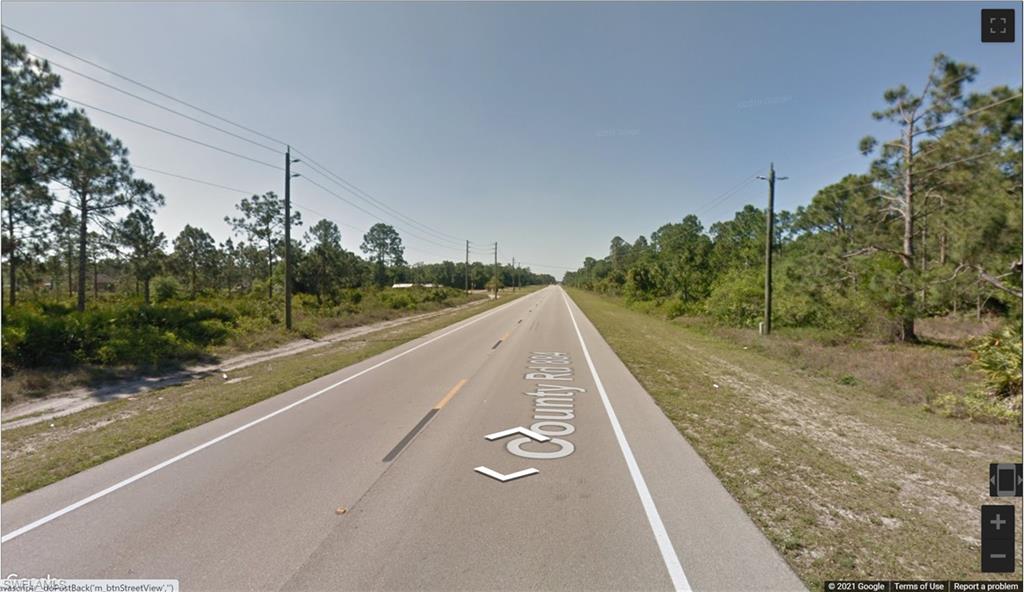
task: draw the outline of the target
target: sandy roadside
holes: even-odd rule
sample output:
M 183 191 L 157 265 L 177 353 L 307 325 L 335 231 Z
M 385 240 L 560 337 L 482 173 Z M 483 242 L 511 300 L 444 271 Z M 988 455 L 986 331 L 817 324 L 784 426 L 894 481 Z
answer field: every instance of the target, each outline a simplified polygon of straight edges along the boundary
M 476 300 L 459 306 L 355 327 L 314 339 L 299 339 L 271 349 L 234 355 L 213 363 L 192 365 L 180 370 L 163 374 L 142 375 L 96 387 L 85 386 L 14 404 L 0 412 L 0 429 L 4 430 L 52 419 L 107 402 L 134 396 L 155 389 L 180 384 L 213 374 L 231 371 L 276 358 L 297 354 L 338 342 L 355 339 L 370 333 L 442 315 L 481 304 L 488 300 Z

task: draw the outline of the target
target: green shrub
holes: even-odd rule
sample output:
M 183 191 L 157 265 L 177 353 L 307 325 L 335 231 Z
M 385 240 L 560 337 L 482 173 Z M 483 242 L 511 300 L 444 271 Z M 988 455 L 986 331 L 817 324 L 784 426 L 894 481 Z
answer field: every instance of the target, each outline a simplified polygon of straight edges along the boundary
M 975 357 L 973 365 L 984 373 L 987 394 L 999 398 L 1006 398 L 1021 394 L 1023 384 L 1022 377 L 1022 364 L 1024 364 L 1024 351 L 1022 351 L 1022 337 L 1016 326 L 1008 326 L 1002 330 L 980 339 L 972 349 Z
M 408 309 L 414 309 L 417 305 L 408 293 L 391 291 L 386 291 L 381 293 L 381 300 L 391 308 L 395 310 Z
M 277 292 L 271 301 L 263 291 L 251 296 L 198 295 L 195 299 L 181 300 L 181 286 L 172 277 L 161 277 L 154 281 L 156 303 L 144 306 L 137 298 L 91 300 L 87 311 L 79 312 L 72 306 L 58 302 L 29 302 L 3 309 L 2 348 L 4 371 L 9 372 L 19 368 L 69 366 L 80 364 L 118 365 L 146 365 L 194 358 L 213 346 L 246 338 L 253 347 L 272 342 L 282 335 L 283 299 Z M 386 317 L 387 310 L 415 310 L 421 305 L 437 309 L 462 295 L 457 289 L 419 287 L 405 290 L 367 288 L 339 290 L 338 301 L 316 305 L 315 295 L 296 294 L 296 331 L 308 337 L 315 336 L 333 323 L 334 327 L 346 325 L 336 317 L 361 314 L 367 322 Z
M 629 301 L 629 307 L 634 310 L 646 314 L 655 314 L 659 309 L 659 302 L 654 300 L 636 300 L 634 301 Z
M 668 319 L 674 319 L 685 314 L 690 313 L 692 307 L 681 298 L 677 297 L 666 301 L 662 308 L 663 308 Z
M 30 307 L 20 307 L 5 310 L 3 329 L 3 353 L 5 361 L 20 366 L 61 365 L 73 364 L 82 358 L 82 351 L 87 342 L 88 323 L 84 323 L 80 313 L 74 312 L 66 315 L 52 316 Z
M 733 270 L 721 277 L 714 287 L 705 305 L 708 314 L 720 322 L 736 326 L 750 327 L 756 326 L 763 314 L 763 278 L 757 269 Z
M 227 308 L 190 302 L 173 304 L 143 305 L 103 304 L 82 312 L 48 308 L 55 314 L 48 314 L 39 308 L 28 306 L 5 311 L 3 330 L 3 354 L 6 361 L 21 367 L 60 366 L 78 363 L 117 364 L 148 364 L 194 356 L 207 346 L 222 343 L 231 332 L 235 317 Z
M 430 290 L 426 296 L 425 300 L 431 302 L 442 304 L 448 301 L 451 295 L 449 289 L 443 288 L 435 288 Z
M 650 261 L 640 260 L 627 271 L 623 288 L 623 292 L 628 302 L 645 301 L 652 299 L 658 286 L 664 283 L 663 275 L 659 267 Z
M 154 298 L 157 303 L 161 303 L 178 298 L 182 290 L 180 283 L 175 278 L 167 276 L 162 276 L 155 279 L 153 283 L 153 288 Z
M 235 322 L 234 334 L 239 335 L 248 335 L 265 331 L 269 329 L 273 326 L 269 318 L 265 317 L 245 315 L 247 316 L 240 316 Z
M 927 411 L 948 417 L 966 419 L 980 423 L 1021 423 L 1021 401 L 1020 396 L 1004 400 L 995 399 L 979 392 L 970 392 L 964 395 L 950 394 L 940 395 L 930 400 L 925 407 Z
M 962 395 L 954 394 L 941 395 L 930 401 L 926 409 L 950 417 L 966 418 L 980 422 L 1011 422 L 1020 424 L 1022 415 L 1022 365 L 1024 358 L 1022 351 L 1022 337 L 1017 327 L 1012 325 L 977 341 L 973 349 L 974 360 L 971 364 L 984 374 L 983 388 L 976 388 Z
M 294 330 L 305 339 L 313 339 L 319 335 L 318 326 L 314 319 L 310 318 L 305 318 L 294 323 Z

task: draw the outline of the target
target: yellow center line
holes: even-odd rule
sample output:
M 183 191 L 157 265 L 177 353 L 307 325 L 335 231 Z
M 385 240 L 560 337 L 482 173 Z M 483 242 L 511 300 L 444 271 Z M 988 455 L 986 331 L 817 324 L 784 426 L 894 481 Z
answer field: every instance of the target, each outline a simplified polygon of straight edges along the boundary
M 439 410 L 445 406 L 457 393 L 466 383 L 469 379 L 463 378 L 457 384 L 453 386 L 443 398 L 435 405 L 433 409 Z

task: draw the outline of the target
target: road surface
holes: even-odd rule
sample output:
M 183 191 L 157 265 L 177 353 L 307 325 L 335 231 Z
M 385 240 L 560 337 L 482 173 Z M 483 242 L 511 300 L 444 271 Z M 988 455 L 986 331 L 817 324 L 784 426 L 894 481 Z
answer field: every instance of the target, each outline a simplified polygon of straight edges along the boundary
M 17 573 L 20 577 L 178 579 L 185 590 L 802 590 L 800 581 L 561 289 L 549 287 L 217 420 L 139 450 L 2 505 L 2 575 Z

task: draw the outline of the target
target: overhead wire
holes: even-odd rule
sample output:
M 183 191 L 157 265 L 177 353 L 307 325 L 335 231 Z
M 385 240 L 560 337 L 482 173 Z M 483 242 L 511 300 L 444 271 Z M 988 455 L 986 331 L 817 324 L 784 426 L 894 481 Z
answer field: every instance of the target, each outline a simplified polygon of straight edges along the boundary
M 231 187 L 208 181 L 206 181 L 183 175 L 140 165 L 133 165 L 133 168 L 177 178 L 222 189 L 248 195 L 255 195 L 259 193 Z
M 268 145 L 248 138 L 204 121 L 145 98 L 141 96 L 130 92 L 53 61 L 47 60 L 53 65 L 95 83 L 111 89 L 138 100 L 199 124 L 209 128 L 273 152 L 277 154 L 282 154 L 283 152 L 277 148 Z M 29 55 L 39 58 L 30 52 Z
M 145 166 L 135 165 L 135 168 L 168 176 L 237 193 L 246 194 L 254 194 L 259 192 L 252 192 L 181 174 Z M 329 215 L 300 203 L 292 202 L 293 207 L 330 221 L 339 226 L 348 228 L 360 232 L 364 230 L 354 225 L 339 221 L 333 217 Z M 424 254 L 444 259 L 448 257 L 430 251 L 426 251 L 415 246 L 409 246 L 408 249 Z
M 294 152 L 305 159 L 304 162 L 321 175 L 354 196 L 372 204 L 377 208 L 416 228 L 420 231 L 432 234 L 439 240 L 462 244 L 465 239 L 446 233 L 402 213 L 388 205 L 353 183 L 314 160 L 307 154 L 295 147 Z
M 51 93 L 55 96 L 64 100 L 101 113 L 156 131 L 166 134 L 170 136 L 249 161 L 278 170 L 284 171 L 283 167 L 254 158 L 183 135 L 165 129 L 160 127 L 145 123 L 118 113 L 89 104 L 82 101 L 65 96 L 58 93 Z
M 184 105 L 204 114 L 279 144 L 283 146 L 288 143 L 228 119 L 166 93 L 146 84 L 87 59 L 7 25 L 0 25 L 0 27 L 28 39 L 99 69 L 107 73 L 129 82 L 175 102 Z
M 7 25 L 0 25 L 4 29 L 94 67 L 111 75 L 242 130 L 282 145 L 289 145 L 289 143 L 219 115 L 189 102 L 185 101 L 126 75 L 120 73 L 74 53 Z M 463 240 L 419 221 L 396 210 L 349 181 L 320 164 L 309 155 L 293 147 L 295 153 L 303 156 L 314 170 L 333 182 L 340 185 L 354 195 L 423 232 L 435 235 L 437 240 L 462 244 Z M 39 55 L 31 54 L 37 58 L 50 61 L 56 66 L 101 85 L 233 137 L 275 152 L 283 151 L 205 122 L 105 82 Z M 127 117 L 68 97 L 60 97 L 77 104 L 152 129 L 223 152 L 281 170 L 282 168 L 157 127 Z M 455 248 L 448 245 L 438 245 L 447 248 Z M 428 240 L 433 244 L 439 244 L 434 240 Z
M 384 221 L 380 216 L 370 211 L 356 203 L 335 192 L 307 176 L 303 174 L 300 178 L 315 186 L 326 193 L 342 201 L 366 214 L 379 221 Z M 413 233 L 407 229 L 403 229 L 408 235 L 419 240 L 436 245 L 437 246 L 455 251 L 462 252 L 459 247 L 450 246 L 435 242 Z

